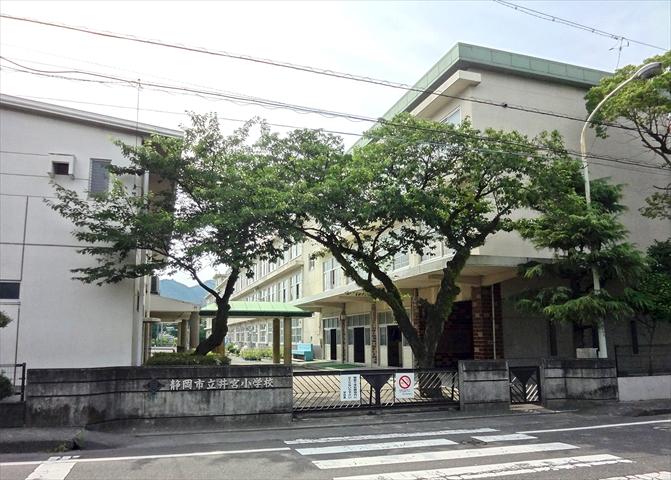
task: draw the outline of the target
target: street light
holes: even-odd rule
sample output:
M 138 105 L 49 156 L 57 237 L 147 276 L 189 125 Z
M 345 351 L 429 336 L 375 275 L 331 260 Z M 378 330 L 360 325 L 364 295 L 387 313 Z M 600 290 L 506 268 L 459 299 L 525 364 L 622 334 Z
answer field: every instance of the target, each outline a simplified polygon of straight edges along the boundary
M 594 116 L 604 103 L 629 83 L 636 79 L 648 79 L 660 74 L 663 70 L 661 62 L 652 62 L 643 66 L 625 81 L 620 84 L 603 99 L 594 109 L 588 117 L 583 126 L 580 138 L 580 143 L 583 173 L 585 185 L 585 196 L 588 209 L 591 204 L 591 194 L 587 158 L 585 137 L 586 131 Z M 602 321 L 598 326 L 598 340 L 599 344 L 598 351 L 599 358 L 607 358 L 607 349 L 604 323 Z M 592 269 L 593 283 L 593 290 L 597 296 L 600 292 L 600 277 L 597 269 L 593 265 Z

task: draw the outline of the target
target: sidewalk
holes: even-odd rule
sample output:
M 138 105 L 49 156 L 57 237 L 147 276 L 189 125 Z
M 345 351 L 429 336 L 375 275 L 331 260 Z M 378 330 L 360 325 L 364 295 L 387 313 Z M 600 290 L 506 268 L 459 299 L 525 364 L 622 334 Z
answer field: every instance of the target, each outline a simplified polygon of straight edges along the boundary
M 325 414 L 298 415 L 290 425 L 278 427 L 257 427 L 233 430 L 213 430 L 173 431 L 136 429 L 109 431 L 103 431 L 78 428 L 10 428 L 0 429 L 0 453 L 24 453 L 37 452 L 56 453 L 82 449 L 89 450 L 123 448 L 146 445 L 150 436 L 153 444 L 157 445 L 164 441 L 171 444 L 178 437 L 193 435 L 203 435 L 201 443 L 212 443 L 209 435 L 273 431 L 294 430 L 371 425 L 412 423 L 485 418 L 546 415 L 569 413 L 594 417 L 602 416 L 615 417 L 635 417 L 661 415 L 671 413 L 671 400 L 657 400 L 651 401 L 614 403 L 569 410 L 554 411 L 535 405 L 517 405 L 512 407 L 510 412 L 491 414 L 462 413 L 458 410 L 442 408 L 422 409 L 382 410 L 372 412 L 352 411 L 338 411 Z

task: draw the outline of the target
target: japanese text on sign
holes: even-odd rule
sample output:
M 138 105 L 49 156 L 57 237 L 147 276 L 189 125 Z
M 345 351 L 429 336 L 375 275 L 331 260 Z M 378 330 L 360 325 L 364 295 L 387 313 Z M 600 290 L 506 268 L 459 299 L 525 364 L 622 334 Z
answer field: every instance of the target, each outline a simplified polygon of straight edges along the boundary
M 340 401 L 360 401 L 361 397 L 360 390 L 360 374 L 342 374 L 340 377 L 341 384 L 340 387 Z
M 221 390 L 248 389 L 260 389 L 275 388 L 273 377 L 250 377 L 248 378 L 200 378 L 192 379 L 188 378 L 176 379 L 171 379 L 169 385 L 169 390 L 173 391 Z

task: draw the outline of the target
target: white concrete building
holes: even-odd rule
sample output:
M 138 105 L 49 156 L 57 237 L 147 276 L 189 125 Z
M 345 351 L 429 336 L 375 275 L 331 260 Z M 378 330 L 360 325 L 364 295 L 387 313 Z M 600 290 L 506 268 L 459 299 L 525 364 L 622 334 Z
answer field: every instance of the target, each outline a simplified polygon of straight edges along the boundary
M 71 233 L 73 227 L 44 202 L 53 195 L 52 181 L 85 195 L 90 191 L 105 191 L 109 183 L 107 164 L 122 165 L 127 163 L 113 139 L 136 145 L 151 133 L 181 137 L 181 132 L 30 100 L 3 95 L 0 100 L 0 309 L 14 319 L 8 327 L 0 330 L 0 364 L 27 363 L 29 368 L 60 367 L 91 367 L 141 364 L 143 349 L 143 322 L 150 312 L 150 281 L 144 278 L 104 286 L 88 285 L 72 279 L 71 269 L 92 264 L 95 260 L 77 253 L 78 246 Z M 142 177 L 123 177 L 124 181 L 142 191 L 150 190 L 157 179 L 150 173 Z M 135 257 L 140 262 L 142 255 L 139 251 Z
M 569 151 L 578 151 L 582 119 L 587 117 L 583 95 L 608 72 L 458 42 L 405 94 L 382 117 L 389 119 L 401 112 L 441 122 L 458 123 L 469 117 L 474 128 L 515 130 L 532 137 L 544 130 L 558 130 L 564 137 Z M 516 233 L 499 232 L 489 238 L 483 246 L 474 250 L 459 280 L 461 292 L 455 305 L 449 328 L 444 332 L 436 359 L 437 364 L 453 365 L 457 359 L 503 357 L 522 362 L 543 357 L 575 357 L 577 347 L 592 347 L 596 328 L 577 330 L 568 325 L 551 325 L 546 319 L 529 317 L 516 310 L 512 298 L 529 285 L 517 277 L 517 267 L 531 258 L 549 258 L 549 252 L 538 251 Z M 373 301 L 348 279 L 331 256 L 310 261 L 310 253 L 322 249 L 306 242 L 297 257 L 282 265 L 257 265 L 252 278 L 239 280 L 233 299 L 273 300 L 288 301 L 299 307 L 315 311 L 315 318 L 301 320 L 301 339 L 314 345 L 315 352 L 321 352 L 322 358 L 371 366 L 413 366 L 413 356 L 386 304 Z M 654 168 L 655 156 L 643 147 L 635 132 L 611 129 L 607 139 L 595 139 L 593 130 L 588 135 L 589 154 L 623 160 L 618 162 L 599 159 L 590 160 L 591 179 L 608 177 L 615 183 L 624 185 L 624 203 L 628 208 L 621 218 L 630 233 L 630 240 L 643 250 L 655 240 L 663 240 L 671 237 L 671 224 L 642 217 L 639 211 L 656 186 L 671 183 L 671 171 Z M 448 250 L 440 245 L 430 256 L 398 255 L 391 268 L 393 278 L 407 299 L 406 304 L 413 322 L 420 323 L 417 298 L 435 299 Z M 607 321 L 608 357 L 614 357 L 615 346 L 647 342 L 628 322 Z M 238 321 L 228 339 L 241 343 L 249 342 L 246 332 L 261 328 L 256 320 Z M 291 278 L 300 278 L 300 295 L 284 296 Z M 671 329 L 659 328 L 658 343 L 669 343 Z M 533 113 L 534 109 L 552 114 Z

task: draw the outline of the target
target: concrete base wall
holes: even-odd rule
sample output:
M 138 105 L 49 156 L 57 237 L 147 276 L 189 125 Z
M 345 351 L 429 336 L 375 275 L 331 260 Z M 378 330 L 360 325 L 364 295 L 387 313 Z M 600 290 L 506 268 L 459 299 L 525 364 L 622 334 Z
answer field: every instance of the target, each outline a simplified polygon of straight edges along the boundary
M 506 360 L 469 360 L 467 361 L 459 361 L 459 377 L 460 407 L 461 411 L 474 411 L 491 410 L 501 411 L 510 410 L 510 392 L 508 367 Z
M 671 375 L 657 375 L 653 376 L 618 377 L 619 401 L 625 401 L 658 400 L 667 400 L 671 401 Z
M 29 370 L 26 394 L 26 425 L 30 427 L 99 425 L 107 427 L 137 425 L 164 426 L 170 427 L 207 425 L 228 426 L 289 423 L 292 413 L 292 367 L 275 365 L 215 367 L 194 366 L 182 367 L 117 367 L 90 369 L 49 369 Z
M 577 403 L 597 401 L 618 401 L 618 386 L 616 370 L 614 361 L 606 359 L 583 359 L 571 360 L 543 359 L 541 363 L 541 394 L 543 404 L 550 407 L 562 406 L 568 403 Z

